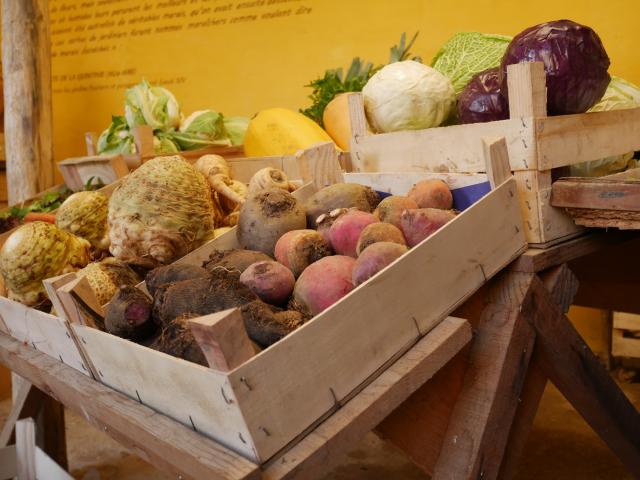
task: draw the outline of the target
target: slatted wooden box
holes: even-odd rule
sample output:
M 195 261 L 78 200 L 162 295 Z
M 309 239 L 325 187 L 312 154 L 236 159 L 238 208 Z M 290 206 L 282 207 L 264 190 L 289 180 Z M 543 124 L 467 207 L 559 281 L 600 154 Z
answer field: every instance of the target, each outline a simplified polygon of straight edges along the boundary
M 291 444 L 363 388 L 481 286 L 526 248 L 517 199 L 515 179 L 510 178 L 490 192 L 486 192 L 451 222 L 346 297 L 282 340 L 228 372 L 216 371 L 175 358 L 84 325 L 73 323 L 71 327 L 100 381 L 218 441 L 253 461 L 264 463 Z M 378 190 L 399 193 L 415 180 L 402 180 L 392 174 L 346 175 L 344 181 L 367 182 Z M 238 247 L 233 230 L 177 261 L 199 265 L 214 250 Z M 307 165 L 300 171 L 317 173 L 316 179 L 340 177 L 338 173 Z M 486 183 L 486 176 L 480 175 L 470 182 L 468 175 L 461 175 L 462 188 Z M 316 190 L 317 186 L 310 182 L 295 193 L 302 199 Z
M 531 245 L 544 246 L 578 234 L 580 229 L 564 211 L 551 205 L 552 182 L 562 167 L 640 150 L 640 108 L 626 110 L 547 117 L 545 75 L 542 62 L 508 66 L 510 119 L 486 123 L 442 127 L 423 130 L 376 134 L 369 133 L 361 94 L 350 94 L 349 105 L 353 136 L 350 150 L 354 170 L 363 172 L 394 171 L 465 172 L 471 173 L 484 171 L 481 143 L 482 137 L 501 136 L 506 138 L 511 166 L 517 184 L 527 240 Z

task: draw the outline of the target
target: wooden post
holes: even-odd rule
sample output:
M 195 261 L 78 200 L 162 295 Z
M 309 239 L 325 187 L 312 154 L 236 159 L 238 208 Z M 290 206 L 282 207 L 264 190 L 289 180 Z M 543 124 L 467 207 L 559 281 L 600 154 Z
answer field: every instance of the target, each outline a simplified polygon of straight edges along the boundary
M 2 56 L 4 83 L 5 123 L 5 141 L 9 205 L 34 196 L 39 192 L 54 185 L 54 168 L 52 138 L 51 76 L 48 0 L 3 1 L 2 8 L 3 23 L 2 28 Z

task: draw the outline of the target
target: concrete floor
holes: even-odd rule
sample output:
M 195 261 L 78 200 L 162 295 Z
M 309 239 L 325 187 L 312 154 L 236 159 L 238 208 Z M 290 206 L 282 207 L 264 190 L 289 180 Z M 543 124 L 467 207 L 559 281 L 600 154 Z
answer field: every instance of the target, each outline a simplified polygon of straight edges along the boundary
M 548 386 L 546 390 L 520 465 L 516 480 L 530 480 L 544 478 L 559 480 L 577 479 L 620 480 L 632 478 L 616 458 L 553 386 Z M 87 480 L 116 480 L 173 479 L 171 475 L 157 471 L 153 467 L 129 453 L 103 433 L 95 429 L 78 416 L 67 413 L 67 437 L 70 468 L 75 478 Z M 373 434 L 368 434 L 353 450 L 347 454 L 341 464 L 328 474 L 323 480 L 425 480 L 429 477 L 409 461 L 401 451 L 380 440 Z M 622 384 L 625 393 L 636 407 L 640 409 L 640 384 Z M 10 401 L 2 401 L 0 405 L 0 420 L 4 421 L 10 407 Z

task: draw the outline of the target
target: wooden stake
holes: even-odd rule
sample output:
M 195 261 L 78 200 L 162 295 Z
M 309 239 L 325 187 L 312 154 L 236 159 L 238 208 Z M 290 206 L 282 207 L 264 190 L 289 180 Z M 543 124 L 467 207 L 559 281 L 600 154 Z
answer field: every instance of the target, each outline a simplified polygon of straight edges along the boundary
M 240 365 L 255 355 L 254 347 L 246 332 L 241 313 L 238 309 L 232 309 L 189 320 L 189 325 L 194 336 L 201 348 L 211 368 L 220 371 L 229 371 Z
M 509 157 L 506 142 L 504 137 L 490 139 L 489 138 L 483 139 L 483 144 L 487 174 L 492 189 L 494 189 L 505 181 L 511 177 L 511 168 L 509 162 Z
M 7 179 L 9 204 L 14 204 L 31 197 L 54 185 L 54 167 L 52 137 L 51 76 L 48 0 L 21 0 L 3 2 L 2 7 L 3 26 L 2 32 L 5 117 L 5 146 L 7 162 Z

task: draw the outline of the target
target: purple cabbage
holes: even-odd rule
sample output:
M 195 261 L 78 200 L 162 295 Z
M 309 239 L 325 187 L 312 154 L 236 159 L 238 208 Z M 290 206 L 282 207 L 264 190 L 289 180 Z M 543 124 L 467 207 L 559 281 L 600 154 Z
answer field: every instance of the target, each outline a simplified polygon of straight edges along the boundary
M 461 124 L 487 122 L 498 120 L 503 120 L 509 118 L 509 114 L 508 103 L 505 97 L 501 95 L 500 86 L 500 82 L 499 67 L 489 69 L 485 70 L 475 75 L 464 88 L 459 97 L 458 102 L 458 119 Z
M 545 67 L 547 90 L 547 109 L 549 115 L 584 113 L 601 99 L 610 81 L 610 77 L 607 71 L 610 61 L 599 37 L 592 29 L 569 20 L 558 20 L 530 27 L 514 37 L 509 45 L 501 63 L 500 77 L 502 94 L 507 99 L 507 90 L 506 69 L 507 65 L 523 62 L 543 61 Z

